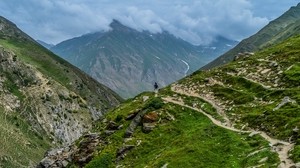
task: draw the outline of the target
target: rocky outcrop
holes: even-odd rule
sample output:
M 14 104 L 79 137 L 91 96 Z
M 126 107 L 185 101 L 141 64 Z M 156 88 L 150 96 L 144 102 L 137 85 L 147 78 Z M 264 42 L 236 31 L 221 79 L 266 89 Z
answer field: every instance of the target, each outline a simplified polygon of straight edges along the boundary
M 86 164 L 93 158 L 93 154 L 96 150 L 96 146 L 100 143 L 104 143 L 104 141 L 102 137 L 98 134 L 86 134 L 88 135 L 84 135 L 82 140 L 80 141 L 78 146 L 75 144 L 70 145 L 63 148 L 49 150 L 45 155 L 45 158 L 41 161 L 37 167 L 38 168 L 62 168 L 67 167 L 69 163 L 74 163 L 82 167 Z

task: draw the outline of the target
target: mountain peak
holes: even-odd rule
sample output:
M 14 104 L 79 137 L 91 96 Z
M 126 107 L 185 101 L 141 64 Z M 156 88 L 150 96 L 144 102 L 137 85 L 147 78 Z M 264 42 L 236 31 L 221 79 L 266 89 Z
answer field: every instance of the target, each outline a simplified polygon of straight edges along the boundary
M 109 26 L 114 30 L 119 31 L 133 31 L 134 29 L 128 27 L 123 24 L 119 21 L 115 19 L 113 19 L 113 20 L 110 24 Z

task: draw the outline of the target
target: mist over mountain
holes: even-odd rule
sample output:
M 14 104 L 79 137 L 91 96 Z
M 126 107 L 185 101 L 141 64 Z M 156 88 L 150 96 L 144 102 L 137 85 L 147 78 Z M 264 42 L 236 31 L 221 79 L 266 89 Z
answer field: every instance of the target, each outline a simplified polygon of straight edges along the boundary
M 262 49 L 265 47 L 269 47 L 279 43 L 293 36 L 300 34 L 300 4 L 292 7 L 278 18 L 272 21 L 255 34 L 243 40 L 235 47 L 207 65 L 200 69 L 211 69 L 211 68 L 223 65 L 233 60 L 239 53 L 248 52 L 254 52 Z
M 100 32 L 92 33 L 64 41 L 49 49 L 50 50 L 92 76 L 94 78 L 112 89 L 118 93 L 123 97 L 130 97 L 147 90 L 152 90 L 155 80 L 162 87 L 167 85 L 193 72 L 237 44 L 237 42 L 221 37 L 217 37 L 211 45 L 205 46 L 195 46 L 165 31 L 154 34 L 147 31 L 138 31 L 123 25 L 119 21 L 115 20 L 110 24 L 111 30 L 107 32 Z

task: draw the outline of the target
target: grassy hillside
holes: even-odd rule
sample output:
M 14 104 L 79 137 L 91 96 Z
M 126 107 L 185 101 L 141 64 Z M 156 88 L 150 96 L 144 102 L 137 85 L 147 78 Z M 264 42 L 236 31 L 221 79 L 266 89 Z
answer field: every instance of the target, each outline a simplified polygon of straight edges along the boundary
M 198 71 L 187 77 L 161 90 L 157 94 L 151 93 L 144 93 L 127 101 L 106 115 L 103 121 L 94 123 L 94 134 L 86 135 L 69 147 L 75 150 L 63 154 L 75 156 L 69 166 L 71 167 L 84 166 L 89 168 L 94 167 L 187 167 L 289 167 L 300 161 L 300 143 L 299 139 L 300 117 L 299 113 L 300 105 L 299 71 L 300 53 L 300 35 L 275 46 L 256 53 L 252 55 L 241 55 L 239 59 L 225 66 L 208 71 Z M 83 163 L 81 156 L 86 159 Z
M 46 150 L 52 147 L 70 143 L 80 137 L 83 133 L 88 131 L 92 127 L 91 122 L 98 119 L 111 108 L 117 106 L 122 100 L 118 95 L 108 88 L 102 85 L 78 69 L 44 48 L 20 30 L 12 23 L 4 18 L 0 17 L 0 114 L 1 118 L 0 131 L 1 138 L 0 161 L 0 167 L 32 167 L 36 165 L 38 160 L 41 160 Z

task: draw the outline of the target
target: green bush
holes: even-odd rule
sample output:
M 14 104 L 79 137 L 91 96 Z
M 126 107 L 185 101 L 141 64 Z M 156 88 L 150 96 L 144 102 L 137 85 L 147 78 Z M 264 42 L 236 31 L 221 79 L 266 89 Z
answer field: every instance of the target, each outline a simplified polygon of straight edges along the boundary
M 95 158 L 89 163 L 84 167 L 86 168 L 110 168 L 112 165 L 113 157 L 110 153 L 107 153 L 100 155 Z
M 145 109 L 155 109 L 153 110 L 159 109 L 164 105 L 163 100 L 160 98 L 156 97 L 151 99 L 146 103 L 146 104 L 144 108 Z

